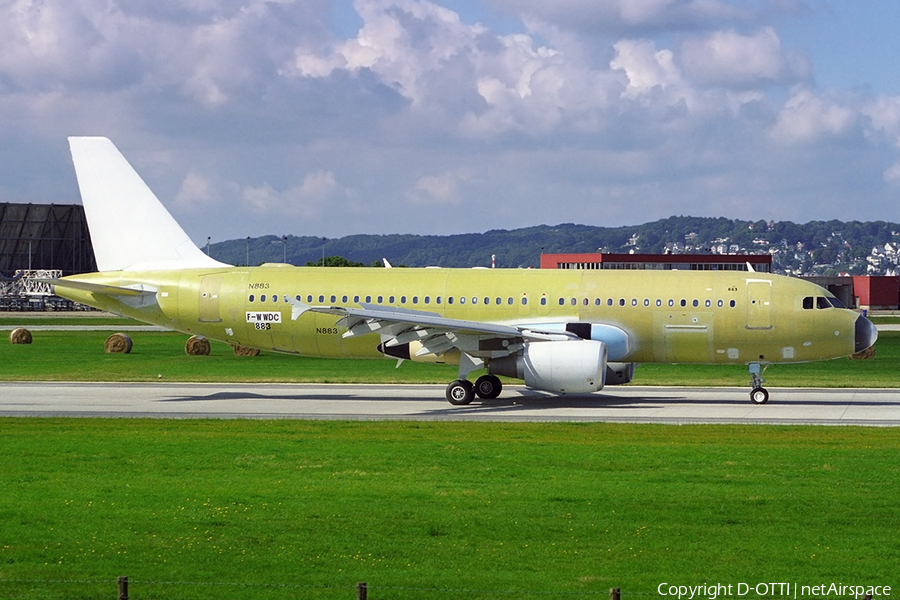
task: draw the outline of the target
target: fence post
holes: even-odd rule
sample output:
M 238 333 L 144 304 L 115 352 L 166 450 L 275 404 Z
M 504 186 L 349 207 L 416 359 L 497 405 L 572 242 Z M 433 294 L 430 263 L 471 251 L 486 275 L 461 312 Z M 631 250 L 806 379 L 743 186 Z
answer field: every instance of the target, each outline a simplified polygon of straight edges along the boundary
M 118 600 L 128 600 L 128 576 L 119 576 L 118 579 Z
M 610 600 L 620 600 L 620 588 L 610 588 Z
M 357 585 L 357 600 L 367 600 L 367 586 L 366 582 L 359 582 Z

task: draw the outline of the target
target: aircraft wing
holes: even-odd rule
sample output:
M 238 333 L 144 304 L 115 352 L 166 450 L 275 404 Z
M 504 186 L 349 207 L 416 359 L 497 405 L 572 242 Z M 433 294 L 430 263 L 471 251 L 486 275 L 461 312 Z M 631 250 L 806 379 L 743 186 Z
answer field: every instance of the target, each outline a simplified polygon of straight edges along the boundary
M 415 342 L 421 345 L 415 355 L 442 354 L 453 349 L 457 349 L 474 357 L 484 358 L 508 355 L 519 348 L 526 341 L 556 341 L 580 338 L 573 333 L 562 331 L 543 331 L 539 328 L 447 318 L 436 313 L 361 303 L 360 308 L 337 306 L 309 306 L 293 300 L 292 320 L 307 311 L 334 315 L 340 318 L 335 325 L 348 328 L 342 336 L 346 338 L 373 333 L 381 333 L 384 349 L 388 349 Z

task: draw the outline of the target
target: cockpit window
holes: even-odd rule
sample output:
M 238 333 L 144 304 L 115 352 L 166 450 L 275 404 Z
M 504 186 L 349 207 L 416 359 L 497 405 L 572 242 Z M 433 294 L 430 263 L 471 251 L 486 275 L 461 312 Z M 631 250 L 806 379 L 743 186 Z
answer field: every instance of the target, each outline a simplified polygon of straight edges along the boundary
M 814 298 L 810 296 L 811 297 L 804 297 L 803 302 L 803 309 L 806 310 L 810 310 L 814 308 Z
M 824 309 L 831 308 L 831 305 L 825 297 L 818 297 L 816 298 L 817 304 L 817 308 L 820 309 Z
M 819 296 L 815 297 L 809 296 L 803 299 L 803 309 L 807 310 L 814 309 L 826 309 L 834 307 L 837 308 L 844 308 L 841 302 L 835 297 L 825 297 Z
M 827 299 L 833 307 L 838 308 L 845 308 L 845 307 L 840 300 L 835 297 L 828 297 Z

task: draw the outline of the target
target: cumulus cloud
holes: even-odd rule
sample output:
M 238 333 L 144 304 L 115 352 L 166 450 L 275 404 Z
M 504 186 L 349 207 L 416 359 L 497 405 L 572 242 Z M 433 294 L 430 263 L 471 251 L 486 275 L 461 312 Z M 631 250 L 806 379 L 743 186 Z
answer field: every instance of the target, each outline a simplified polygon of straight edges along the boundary
M 212 187 L 208 180 L 198 173 L 192 171 L 187 174 L 180 187 L 175 197 L 175 202 L 180 206 L 189 209 L 195 209 L 209 204 L 212 199 Z
M 734 4 L 717 0 L 558 0 L 551 2 L 540 0 L 490 0 L 496 5 L 529 18 L 557 26 L 592 34 L 601 33 L 629 36 L 648 34 L 655 31 L 690 30 L 752 22 L 757 17 L 753 11 Z
M 808 90 L 802 89 L 795 92 L 782 107 L 772 128 L 772 135 L 778 141 L 784 143 L 796 143 L 813 141 L 824 136 L 832 137 L 847 134 L 856 123 L 860 113 L 852 107 L 840 104 L 818 97 Z
M 71 197 L 75 186 L 63 139 L 70 134 L 110 135 L 164 199 L 173 197 L 188 230 L 218 228 L 217 237 L 280 232 L 328 234 L 397 231 L 468 231 L 482 226 L 509 227 L 573 220 L 613 225 L 664 216 L 727 210 L 733 218 L 778 218 L 790 208 L 813 218 L 831 218 L 847 208 L 840 184 L 879 200 L 871 206 L 892 206 L 900 171 L 900 98 L 816 88 L 810 60 L 786 43 L 774 15 L 789 16 L 800 0 L 755 3 L 711 0 L 485 0 L 509 19 L 500 31 L 451 11 L 439 0 L 354 0 L 360 26 L 332 28 L 332 0 L 11 0 L 0 7 L 0 191 L 29 200 L 54 181 L 48 202 Z M 42 183 L 16 188 L 24 170 L 48 160 L 64 177 L 25 177 Z M 797 191 L 797 171 L 808 172 L 809 189 Z M 827 187 L 811 170 L 828 171 Z
M 686 39 L 680 46 L 679 63 L 686 74 L 693 80 L 704 85 L 718 85 L 744 87 L 788 82 L 806 76 L 809 68 L 800 58 L 795 58 L 793 67 L 784 54 L 779 37 L 773 27 L 766 27 L 752 35 L 744 35 L 732 30 L 715 31 L 707 34 Z
M 286 214 L 297 217 L 308 218 L 320 217 L 321 210 L 335 198 L 339 191 L 339 187 L 333 173 L 329 172 L 317 171 L 306 175 L 301 184 L 281 192 L 276 190 L 267 183 L 260 186 L 246 186 L 242 191 L 242 197 L 252 209 L 260 213 L 273 214 Z

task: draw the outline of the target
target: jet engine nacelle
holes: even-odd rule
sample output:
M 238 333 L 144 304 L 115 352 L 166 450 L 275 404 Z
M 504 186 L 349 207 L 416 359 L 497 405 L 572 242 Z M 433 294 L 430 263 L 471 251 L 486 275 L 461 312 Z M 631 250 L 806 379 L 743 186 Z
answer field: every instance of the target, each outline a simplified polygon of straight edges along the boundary
M 488 366 L 489 373 L 522 379 L 528 387 L 556 393 L 585 393 L 597 391 L 603 388 L 607 373 L 607 347 L 605 343 L 592 340 L 571 340 L 554 342 L 536 342 L 526 344 L 523 350 L 515 355 L 491 360 Z

